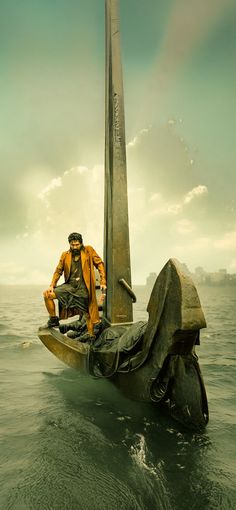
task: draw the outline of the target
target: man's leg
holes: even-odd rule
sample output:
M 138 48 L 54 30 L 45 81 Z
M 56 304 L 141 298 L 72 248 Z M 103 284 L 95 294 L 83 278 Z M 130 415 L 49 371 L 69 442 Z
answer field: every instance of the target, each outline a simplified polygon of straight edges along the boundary
M 56 314 L 56 309 L 54 301 L 55 298 L 56 300 L 56 296 L 53 292 L 49 298 L 46 290 L 44 293 L 44 299 L 46 308 L 50 316 L 55 316 Z
M 93 335 L 93 324 L 91 320 L 89 315 L 87 314 L 86 318 L 86 322 L 87 328 L 88 331 L 91 336 Z
M 94 326 L 93 322 L 92 322 L 90 317 L 89 314 L 86 314 L 86 320 L 87 328 L 88 332 L 91 337 L 94 337 Z
M 54 292 L 50 292 L 46 291 L 43 293 L 45 305 L 47 310 L 49 314 L 49 317 L 48 326 L 58 326 L 59 324 L 59 319 L 57 315 L 56 314 L 56 309 L 54 299 L 58 299 L 57 298 Z

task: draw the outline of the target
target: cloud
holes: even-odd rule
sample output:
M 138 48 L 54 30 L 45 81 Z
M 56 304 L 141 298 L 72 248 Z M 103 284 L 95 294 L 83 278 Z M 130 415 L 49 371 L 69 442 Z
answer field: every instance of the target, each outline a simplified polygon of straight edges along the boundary
M 183 237 L 181 239 L 182 243 L 173 243 L 173 251 L 176 257 L 184 260 L 191 269 L 200 265 L 210 272 L 216 271 L 221 267 L 226 267 L 231 272 L 236 272 L 236 260 L 234 257 L 236 245 L 236 231 L 227 232 L 220 238 L 216 239 L 214 234 L 210 232 L 208 236 L 203 236 L 199 235 L 199 226 L 198 229 L 194 228 L 185 241 Z M 184 234 L 184 231 L 179 233 Z M 192 236 L 193 231 L 195 235 Z M 178 229 L 178 223 L 177 225 L 177 231 Z
M 184 204 L 188 204 L 189 203 L 195 198 L 208 193 L 208 190 L 206 186 L 204 185 L 198 185 L 198 186 L 194 188 L 185 195 L 183 202 Z
M 150 195 L 149 202 L 154 204 L 154 208 L 147 212 L 148 216 L 157 216 L 172 215 L 174 216 L 180 214 L 183 210 L 183 208 L 195 199 L 200 197 L 203 195 L 208 193 L 207 186 L 199 185 L 191 190 L 182 198 L 181 202 L 177 203 L 171 203 L 165 200 L 160 193 L 154 193 Z
M 228 232 L 226 232 L 223 236 L 222 238 L 216 240 L 214 244 L 216 248 L 220 249 L 221 250 L 231 250 L 236 248 L 236 230 Z
M 184 218 L 180 220 L 179 220 L 176 225 L 176 229 L 179 234 L 183 235 L 191 233 L 195 230 L 195 226 L 193 222 L 185 218 Z
M 42 200 L 44 200 L 50 193 L 54 188 L 57 188 L 62 186 L 62 178 L 60 177 L 55 177 L 57 178 L 53 178 L 45 188 L 38 194 L 38 198 Z
M 147 217 L 162 216 L 173 216 L 177 215 L 181 212 L 182 208 L 180 204 L 171 204 L 167 202 L 166 202 L 161 198 L 158 205 L 153 209 L 147 212 Z
M 168 200 L 171 204 L 180 203 L 185 195 L 195 188 L 198 189 L 192 193 L 200 194 L 206 192 L 206 184 L 199 175 L 199 170 L 196 152 L 189 147 L 187 142 L 178 132 L 178 126 L 171 126 L 165 121 L 161 126 L 150 126 L 144 133 L 141 129 L 136 137 L 132 147 L 127 152 L 128 183 L 133 188 L 145 186 L 148 194 L 154 198 L 150 200 L 154 200 L 156 194 L 160 194 L 168 196 Z M 194 197 L 190 196 L 185 199 L 190 200 Z M 190 163 L 193 159 L 194 153 L 194 165 Z
M 148 133 L 151 127 L 151 125 L 149 128 L 145 128 L 141 129 L 137 135 L 129 142 L 127 143 L 126 147 L 127 149 L 135 147 L 141 140 L 143 135 Z
M 203 250 L 208 248 L 213 245 L 212 240 L 210 237 L 198 237 L 193 239 L 187 243 L 183 245 L 175 245 L 174 249 L 177 253 L 183 255 L 187 253 L 185 252 L 193 252 Z
M 129 216 L 133 281 L 139 281 L 152 271 L 158 272 L 170 257 L 180 257 L 185 263 L 206 266 L 207 261 L 216 267 L 228 267 L 223 246 L 234 246 L 231 233 L 219 235 L 219 218 L 216 214 L 216 209 L 210 211 L 209 204 L 215 195 L 211 193 L 207 201 L 208 187 L 200 181 L 197 169 L 189 167 L 190 152 L 186 153 L 184 149 L 185 145 L 175 131 L 175 126 L 170 127 L 165 124 L 158 129 L 152 128 L 140 130 L 128 152 L 128 182 Z M 52 272 L 57 264 L 60 253 L 68 247 L 67 238 L 70 231 L 80 231 L 83 235 L 85 244 L 92 244 L 102 257 L 103 251 L 103 228 L 104 204 L 103 200 L 104 170 L 103 164 L 97 164 L 90 167 L 86 165 L 75 165 L 53 176 L 49 168 L 42 183 L 38 177 L 33 182 L 29 174 L 22 185 L 28 210 L 25 226 L 13 241 L 1 250 L 1 258 L 3 262 L 9 259 L 9 253 L 18 253 L 14 264 L 8 267 L 6 274 L 2 270 L 2 279 L 11 274 L 11 282 L 49 283 Z M 221 223 L 223 232 L 225 223 Z M 223 209 L 218 207 L 217 212 Z
M 59 176 L 50 180 L 44 188 L 31 197 L 31 203 L 29 203 L 27 236 L 40 242 L 46 242 L 50 247 L 64 245 L 64 250 L 67 246 L 67 240 L 68 234 L 72 231 L 78 231 L 82 233 L 86 244 L 94 243 L 99 246 L 100 252 L 102 247 L 103 223 L 103 165 L 96 165 L 91 168 L 79 165 L 71 168 L 65 171 Z
M 91 168 L 79 165 L 73 167 L 54 178 L 50 177 L 43 187 L 39 187 L 40 179 L 36 187 L 36 180 L 30 192 L 29 181 L 25 177 L 25 200 L 28 208 L 27 217 L 24 228 L 2 246 L 0 257 L 0 264 L 3 264 L 1 273 L 1 283 L 22 284 L 28 283 L 37 284 L 49 284 L 53 272 L 59 259 L 60 253 L 68 248 L 68 234 L 74 230 L 82 233 L 85 244 L 91 244 L 102 257 L 103 253 L 103 217 L 104 213 L 103 194 L 103 176 L 104 170 L 103 165 L 96 165 Z M 9 263 L 9 253 L 12 257 Z
M 149 199 L 149 202 L 153 202 L 161 199 L 161 194 L 159 193 L 155 193 L 151 194 L 151 195 Z

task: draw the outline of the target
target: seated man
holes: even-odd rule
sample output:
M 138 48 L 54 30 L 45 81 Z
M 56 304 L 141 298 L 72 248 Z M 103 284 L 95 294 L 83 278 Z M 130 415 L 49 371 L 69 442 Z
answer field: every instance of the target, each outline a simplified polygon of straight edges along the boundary
M 59 326 L 59 318 L 62 319 L 78 314 L 82 317 L 86 313 L 87 327 L 90 336 L 93 336 L 93 332 L 94 324 L 100 322 L 96 297 L 96 289 L 94 267 L 98 269 L 100 277 L 100 287 L 102 291 L 102 301 L 105 297 L 106 281 L 104 265 L 103 261 L 92 247 L 83 245 L 82 235 L 78 233 L 71 233 L 68 238 L 70 249 L 62 253 L 58 264 L 52 278 L 52 281 L 49 287 L 44 293 L 44 298 L 46 307 L 49 313 L 48 327 L 55 327 Z M 56 287 L 56 285 L 63 272 L 64 273 L 65 283 Z M 57 298 L 59 302 L 59 317 L 57 316 L 54 301 Z

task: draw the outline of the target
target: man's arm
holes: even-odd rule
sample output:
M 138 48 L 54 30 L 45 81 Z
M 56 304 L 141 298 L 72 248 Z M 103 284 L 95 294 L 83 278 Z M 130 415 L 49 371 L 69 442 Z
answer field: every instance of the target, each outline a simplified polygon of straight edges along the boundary
M 101 289 L 106 289 L 106 277 L 104 264 L 101 258 L 91 246 L 92 255 L 93 265 L 98 269 L 100 277 L 100 285 Z

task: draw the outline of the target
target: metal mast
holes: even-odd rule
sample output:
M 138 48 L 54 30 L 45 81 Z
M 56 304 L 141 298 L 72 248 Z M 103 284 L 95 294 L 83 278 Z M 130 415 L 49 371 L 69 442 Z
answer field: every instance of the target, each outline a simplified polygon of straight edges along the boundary
M 104 256 L 107 278 L 107 301 L 105 306 L 104 315 L 110 324 L 132 323 L 133 319 L 132 303 L 135 299 L 131 289 L 131 276 L 130 255 L 128 213 L 126 158 L 123 82 L 120 43 L 120 28 L 118 8 L 118 0 L 106 0 L 106 62 L 105 79 L 106 83 L 105 102 L 105 194 L 104 198 L 105 204 L 104 233 Z

